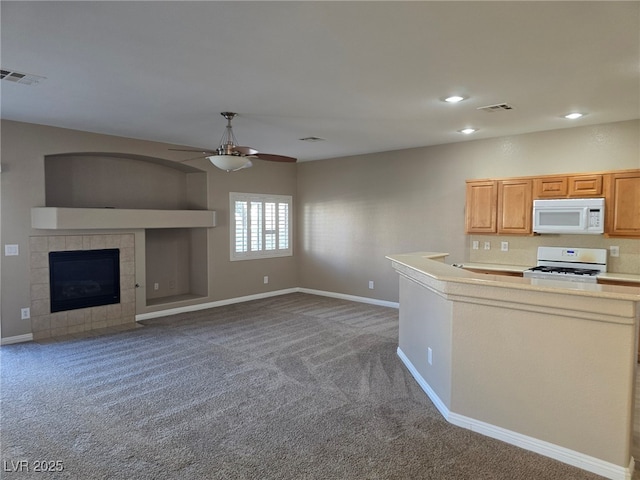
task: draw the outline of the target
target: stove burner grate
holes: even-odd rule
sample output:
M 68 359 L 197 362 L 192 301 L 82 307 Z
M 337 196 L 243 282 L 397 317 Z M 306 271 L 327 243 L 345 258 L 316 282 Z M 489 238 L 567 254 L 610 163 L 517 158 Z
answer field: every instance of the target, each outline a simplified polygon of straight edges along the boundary
M 578 268 L 568 267 L 542 266 L 530 268 L 531 271 L 553 274 L 576 275 L 592 276 L 600 273 L 600 271 L 595 269 Z

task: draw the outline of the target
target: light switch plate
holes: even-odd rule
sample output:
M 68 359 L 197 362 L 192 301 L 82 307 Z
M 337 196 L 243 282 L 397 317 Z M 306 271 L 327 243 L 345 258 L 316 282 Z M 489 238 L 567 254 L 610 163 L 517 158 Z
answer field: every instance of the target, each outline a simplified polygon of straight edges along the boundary
M 5 244 L 5 256 L 18 256 L 19 254 L 19 245 L 15 244 Z

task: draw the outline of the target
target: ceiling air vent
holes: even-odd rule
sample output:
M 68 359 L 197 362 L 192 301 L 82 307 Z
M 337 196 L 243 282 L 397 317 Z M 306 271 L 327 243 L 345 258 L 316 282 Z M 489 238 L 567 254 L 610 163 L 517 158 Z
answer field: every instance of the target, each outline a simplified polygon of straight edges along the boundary
M 8 70 L 2 69 L 0 72 L 0 80 L 27 85 L 35 85 L 46 79 L 46 77 L 31 74 Z
M 513 110 L 514 108 L 513 106 L 506 103 L 500 103 L 498 104 L 490 105 L 482 107 L 479 107 L 476 109 L 490 113 L 494 112 L 505 111 Z
M 313 136 L 309 136 L 309 137 L 300 138 L 299 140 L 307 142 L 312 142 L 310 143 L 316 142 L 325 141 L 325 139 L 320 137 Z

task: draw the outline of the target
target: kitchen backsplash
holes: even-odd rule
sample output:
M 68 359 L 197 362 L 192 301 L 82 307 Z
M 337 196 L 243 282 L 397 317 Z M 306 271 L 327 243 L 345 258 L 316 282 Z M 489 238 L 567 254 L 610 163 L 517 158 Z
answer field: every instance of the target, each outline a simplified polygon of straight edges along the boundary
M 468 235 L 469 249 L 469 263 L 486 263 L 506 265 L 514 265 L 535 266 L 537 249 L 538 246 L 547 246 L 585 248 L 603 248 L 607 249 L 611 246 L 619 246 L 619 257 L 608 256 L 608 271 L 617 273 L 640 274 L 640 239 L 606 238 L 601 235 L 540 235 L 531 237 L 500 235 Z M 508 242 L 508 251 L 501 251 L 502 242 Z M 473 241 L 478 241 L 478 250 L 473 250 Z M 485 251 L 484 247 L 487 241 L 490 245 L 490 249 Z

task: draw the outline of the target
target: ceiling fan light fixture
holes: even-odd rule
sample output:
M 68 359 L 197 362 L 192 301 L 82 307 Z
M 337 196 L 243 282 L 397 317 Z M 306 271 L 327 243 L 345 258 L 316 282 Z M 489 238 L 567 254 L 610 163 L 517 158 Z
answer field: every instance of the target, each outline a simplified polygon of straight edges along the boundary
M 219 154 L 206 157 L 212 164 L 218 168 L 229 172 L 238 170 L 252 166 L 252 162 L 248 157 L 240 155 L 224 154 Z
M 215 155 L 205 157 L 215 166 L 227 172 L 231 172 L 252 166 L 251 160 L 246 156 L 235 151 L 237 142 L 232 129 L 231 121 L 237 114 L 233 112 L 221 112 L 221 114 L 227 121 L 227 125 Z
M 214 150 L 205 151 L 189 149 L 175 149 L 171 148 L 168 150 L 195 152 L 200 152 L 204 155 L 195 158 L 206 158 L 215 166 L 220 169 L 230 172 L 253 166 L 252 159 L 257 159 L 275 162 L 295 163 L 298 159 L 288 156 L 262 153 L 251 147 L 238 145 L 232 129 L 231 121 L 237 114 L 233 112 L 221 112 L 221 114 L 227 121 L 227 125 L 224 133 L 221 139 L 219 147 Z

